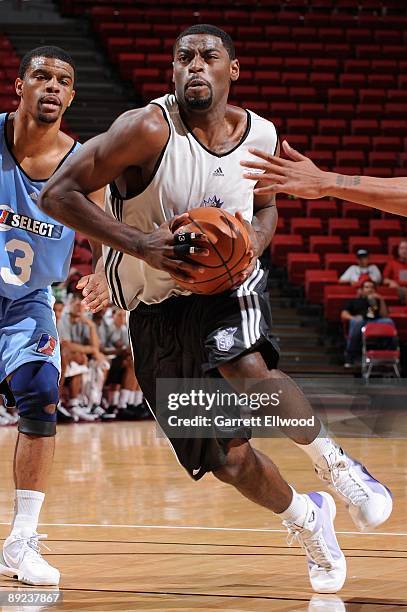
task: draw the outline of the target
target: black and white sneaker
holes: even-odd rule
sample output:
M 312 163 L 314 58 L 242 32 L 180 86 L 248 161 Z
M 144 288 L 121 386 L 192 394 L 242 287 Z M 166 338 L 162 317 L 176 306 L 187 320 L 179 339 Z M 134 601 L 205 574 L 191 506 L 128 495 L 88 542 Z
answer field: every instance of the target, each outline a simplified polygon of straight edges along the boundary
M 76 421 L 73 415 L 59 402 L 56 407 L 57 418 L 57 422 L 58 424 L 65 423 L 73 423 Z

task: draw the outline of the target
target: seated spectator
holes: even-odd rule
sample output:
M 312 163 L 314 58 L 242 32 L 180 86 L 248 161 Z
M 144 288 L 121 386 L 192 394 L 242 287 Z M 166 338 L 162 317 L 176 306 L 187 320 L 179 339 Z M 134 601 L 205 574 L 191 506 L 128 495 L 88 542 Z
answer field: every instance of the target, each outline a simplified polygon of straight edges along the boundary
M 70 396 L 69 403 L 73 415 L 82 420 L 93 421 L 100 415 L 91 411 L 89 406 L 80 405 L 88 401 L 92 407 L 100 401 L 105 375 L 101 374 L 109 369 L 104 356 L 99 349 L 99 342 L 94 322 L 86 316 L 84 307 L 81 302 L 83 296 L 79 293 L 75 293 L 72 297 L 67 307 L 67 312 L 63 314 L 57 325 L 61 343 L 62 361 L 65 367 L 61 373 L 61 379 L 69 379 Z M 87 391 L 88 396 L 85 401 L 81 396 Z M 87 375 L 86 382 L 82 375 Z M 85 391 L 85 382 L 88 383 Z
M 149 412 L 142 402 L 143 396 L 134 373 L 134 366 L 129 343 L 128 332 L 126 324 L 126 312 L 120 309 L 114 309 L 112 321 L 106 336 L 103 348 L 104 353 L 113 358 L 106 384 L 110 385 L 109 394 L 109 407 L 107 413 L 102 418 L 116 418 L 124 420 L 135 420 L 149 417 Z
M 357 297 L 350 300 L 341 313 L 341 320 L 349 324 L 348 334 L 345 355 L 345 362 L 344 366 L 347 368 L 352 366 L 356 359 L 360 358 L 362 349 L 362 340 L 361 331 L 365 324 L 372 321 L 387 323 L 394 323 L 388 316 L 388 312 L 386 304 L 383 298 L 377 293 L 375 283 L 369 280 L 365 280 L 358 291 Z
M 359 249 L 356 254 L 357 263 L 350 266 L 342 275 L 339 279 L 339 283 L 347 283 L 354 286 L 358 285 L 365 280 L 370 280 L 379 285 L 381 281 L 381 273 L 378 267 L 373 264 L 369 264 L 369 252 L 365 249 Z
M 394 258 L 386 264 L 383 274 L 384 279 L 383 284 L 398 290 L 400 299 L 403 303 L 407 304 L 407 240 L 403 239 L 399 244 L 398 249 L 398 258 Z

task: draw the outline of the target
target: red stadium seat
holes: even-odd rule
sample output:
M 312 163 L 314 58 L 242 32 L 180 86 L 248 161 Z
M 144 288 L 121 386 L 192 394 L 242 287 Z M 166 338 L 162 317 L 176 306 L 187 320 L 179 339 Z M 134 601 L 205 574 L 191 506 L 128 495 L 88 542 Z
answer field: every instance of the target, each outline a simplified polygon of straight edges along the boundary
M 347 124 L 346 120 L 342 119 L 321 119 L 319 122 L 319 133 L 322 135 L 341 135 L 346 132 L 347 128 Z
M 302 118 L 311 118 L 315 119 L 325 115 L 326 113 L 326 108 L 324 104 L 316 103 L 300 103 L 298 106 L 298 111 Z
M 370 222 L 370 232 L 371 236 L 375 236 L 381 239 L 382 241 L 386 239 L 391 236 L 402 236 L 403 232 L 401 222 L 396 219 L 371 219 Z
M 327 150 L 321 150 L 317 151 L 305 151 L 304 155 L 311 157 L 314 163 L 318 165 L 327 167 L 332 165 L 334 161 L 334 155 L 333 151 Z
M 309 241 L 310 245 L 310 252 L 318 253 L 322 256 L 326 253 L 338 253 L 343 252 L 343 244 L 341 238 L 338 236 L 311 236 Z
M 368 88 L 370 89 L 359 89 L 359 98 L 361 102 L 366 103 L 384 103 L 386 100 L 386 91 L 383 89 Z
M 393 152 L 401 149 L 402 145 L 402 138 L 395 136 L 377 136 L 372 138 L 372 144 L 374 150 L 378 150 L 380 152 L 384 151 L 389 152 L 387 151 Z
M 392 166 L 396 165 L 397 161 L 397 156 L 394 152 L 386 151 L 374 151 L 369 154 L 369 162 L 370 166 L 374 167 Z
M 315 119 L 288 119 L 286 124 L 287 126 L 287 134 L 293 133 L 297 134 L 306 133 L 312 133 L 315 128 Z
M 378 253 L 382 252 L 382 243 L 380 239 L 376 237 L 364 236 L 351 236 L 349 239 L 349 253 L 356 253 L 357 250 L 361 248 L 367 249 L 371 253 Z
M 365 155 L 363 151 L 359 150 L 344 150 L 336 152 L 336 165 L 341 166 L 353 166 L 358 165 L 363 166 L 365 162 Z
M 323 228 L 321 220 L 317 218 L 302 217 L 298 218 L 294 217 L 291 220 L 291 234 L 300 234 L 303 238 L 307 239 L 311 236 L 321 235 L 323 232 Z
M 347 88 L 351 87 L 360 88 L 366 85 L 367 78 L 366 74 L 358 73 L 345 73 L 340 75 L 339 80 L 341 86 Z
M 305 206 L 306 213 L 308 217 L 316 217 L 321 219 L 323 223 L 329 219 L 329 218 L 337 216 L 338 212 L 338 205 L 336 201 L 332 200 L 321 199 L 319 200 L 312 200 L 306 201 Z
M 366 120 L 356 119 L 351 122 L 351 130 L 353 134 L 358 135 L 373 135 L 378 133 L 379 129 L 379 124 L 377 120 L 371 120 L 373 119 Z
M 330 103 L 351 103 L 356 100 L 357 92 L 352 88 L 329 88 L 328 91 L 328 98 Z
M 327 253 L 325 256 L 325 266 L 327 270 L 334 270 L 339 274 L 337 275 L 342 275 L 348 267 L 356 263 L 355 255 L 347 253 Z
M 342 139 L 342 147 L 345 149 L 357 150 L 358 149 L 365 151 L 370 151 L 371 147 L 371 138 L 368 136 L 364 136 L 344 135 Z
M 407 306 L 389 306 L 389 317 L 393 320 L 397 330 L 400 342 L 404 343 L 407 342 Z
M 351 236 L 356 236 L 360 234 L 360 227 L 359 220 L 355 218 L 335 218 L 333 219 L 329 219 L 328 226 L 328 232 L 330 236 L 336 235 L 341 237 L 343 241 L 347 240 Z
M 328 150 L 333 151 L 337 150 L 340 146 L 340 138 L 337 136 L 312 136 L 312 150 Z
M 323 299 L 325 320 L 331 323 L 340 321 L 340 314 L 347 302 L 354 297 L 356 294 L 355 288 L 347 285 L 326 285 L 324 288 L 324 294 Z
M 353 119 L 355 115 L 355 109 L 354 104 L 336 103 L 329 103 L 327 106 L 327 115 L 336 117 L 338 119 Z
M 300 200 L 287 199 L 281 198 L 278 195 L 277 200 L 278 215 L 286 219 L 290 219 L 293 217 L 298 217 L 305 214 L 304 206 Z
M 381 272 L 383 272 L 385 265 L 391 260 L 391 256 L 389 255 L 377 254 L 371 254 L 369 257 L 369 263 L 374 264 L 378 266 Z
M 319 254 L 313 253 L 289 253 L 287 259 L 288 278 L 291 283 L 300 285 L 304 285 L 305 271 L 313 269 L 320 269 L 321 265 Z
M 374 119 L 378 116 L 380 116 L 384 113 L 382 104 L 373 104 L 369 103 L 369 104 L 364 103 L 362 104 L 356 104 L 356 114 L 358 118 L 369 119 Z
M 375 216 L 376 211 L 370 207 L 354 203 L 353 202 L 343 201 L 343 209 L 342 207 L 344 217 L 357 218 L 360 220 L 368 220 Z
M 306 298 L 310 303 L 319 304 L 323 304 L 324 288 L 327 284 L 332 284 L 337 282 L 338 276 L 337 272 L 334 270 L 306 270 L 305 275 L 305 294 Z
M 288 253 L 297 252 L 303 252 L 304 248 L 303 239 L 301 235 L 287 234 L 278 234 L 273 237 L 270 248 L 271 250 L 271 261 L 274 266 L 282 267 L 286 265 Z

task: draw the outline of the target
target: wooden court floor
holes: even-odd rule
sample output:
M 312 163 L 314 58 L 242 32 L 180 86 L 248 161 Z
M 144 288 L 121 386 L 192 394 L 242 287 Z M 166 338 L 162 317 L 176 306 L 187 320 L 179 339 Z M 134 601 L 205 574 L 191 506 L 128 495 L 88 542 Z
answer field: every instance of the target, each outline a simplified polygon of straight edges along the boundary
M 340 542 L 348 561 L 348 580 L 338 596 L 315 596 L 309 585 L 304 557 L 299 547 L 286 547 L 286 534 L 279 522 L 271 513 L 254 505 L 209 475 L 198 483 L 192 482 L 177 463 L 164 439 L 157 437 L 152 422 L 138 423 L 86 424 L 60 427 L 51 482 L 42 514 L 40 532 L 48 534 L 46 558 L 61 570 L 64 602 L 51 609 L 106 611 L 213 611 L 256 612 L 309 610 L 318 612 L 407 610 L 407 445 L 404 440 L 348 439 L 343 441 L 346 449 L 361 460 L 392 489 L 395 500 L 393 516 L 375 533 L 358 534 L 346 512 L 339 504 L 336 525 Z M 317 490 L 321 488 L 306 457 L 286 439 L 254 440 L 255 446 L 272 456 L 287 479 L 300 491 Z M 11 465 L 15 435 L 15 429 L 1 428 L 0 433 L 0 540 L 6 536 L 12 515 L 11 501 L 12 493 Z M 19 588 L 13 580 L 0 577 L 0 592 Z M 20 607 L 13 609 L 32 611 L 52 608 Z

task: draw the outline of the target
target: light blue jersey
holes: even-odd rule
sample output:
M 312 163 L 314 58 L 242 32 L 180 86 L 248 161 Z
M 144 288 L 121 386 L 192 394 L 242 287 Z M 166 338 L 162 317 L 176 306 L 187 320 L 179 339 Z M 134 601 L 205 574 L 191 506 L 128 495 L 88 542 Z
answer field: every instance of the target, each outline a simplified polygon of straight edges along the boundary
M 0 297 L 15 300 L 22 298 L 39 289 L 44 289 L 53 283 L 63 281 L 68 275 L 74 240 L 74 231 L 62 225 L 41 211 L 37 205 L 38 195 L 48 179 L 34 180 L 27 175 L 13 156 L 6 132 L 7 114 L 0 114 Z M 79 143 L 75 143 L 64 159 L 79 147 Z

